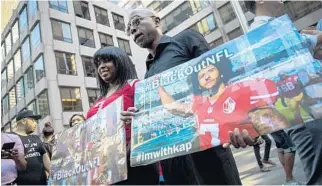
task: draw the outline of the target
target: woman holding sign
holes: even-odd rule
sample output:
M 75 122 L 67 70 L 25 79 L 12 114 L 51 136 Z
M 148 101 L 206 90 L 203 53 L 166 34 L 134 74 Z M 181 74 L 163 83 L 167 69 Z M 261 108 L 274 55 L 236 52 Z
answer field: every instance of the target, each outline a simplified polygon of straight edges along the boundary
M 136 80 L 137 76 L 134 65 L 128 55 L 120 49 L 116 47 L 105 47 L 99 50 L 93 55 L 94 63 L 97 69 L 101 96 L 93 105 L 89 110 L 86 116 L 86 120 L 94 115 L 101 109 L 112 103 L 114 101 L 121 96 L 123 96 L 123 109 L 126 110 L 134 105 L 134 86 L 138 80 Z M 130 167 L 129 158 L 128 159 L 128 179 L 116 184 L 129 185 L 142 185 L 146 184 L 150 185 L 154 185 L 159 183 L 159 175 L 157 165 L 154 164 L 145 166 L 135 167 Z M 125 125 L 126 135 L 126 143 L 129 155 L 131 131 L 131 126 Z

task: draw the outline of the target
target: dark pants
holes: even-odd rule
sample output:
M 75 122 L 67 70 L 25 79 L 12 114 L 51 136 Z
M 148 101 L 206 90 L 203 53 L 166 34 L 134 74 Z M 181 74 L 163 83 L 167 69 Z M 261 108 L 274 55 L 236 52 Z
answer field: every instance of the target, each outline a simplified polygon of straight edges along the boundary
M 288 133 L 292 140 L 295 146 L 300 159 L 303 165 L 304 169 L 307 179 L 307 185 L 322 185 L 322 127 L 322 120 L 320 119 L 301 125 L 297 125 L 288 130 Z
M 268 161 L 270 156 L 271 143 L 272 143 L 271 139 L 266 135 L 263 135 L 261 136 L 265 142 L 265 143 L 264 159 L 262 160 Z M 261 169 L 263 166 L 263 164 L 261 159 L 260 148 L 260 143 L 259 145 L 258 143 L 253 146 L 256 159 L 259 166 Z M 256 137 L 255 140 L 256 142 L 259 137 Z
M 192 185 L 190 184 L 199 185 L 241 185 L 241 182 L 236 164 L 230 149 L 225 149 L 220 146 L 192 154 L 161 161 L 162 168 L 165 181 L 166 184 L 173 185 Z
M 127 180 L 114 184 L 117 185 L 158 185 L 159 183 L 159 172 L 157 164 L 145 165 L 147 166 L 131 167 L 129 166 L 130 164 L 128 163 L 128 178 Z
M 294 145 L 290 136 L 283 130 L 281 130 L 271 133 L 271 135 L 273 138 L 275 142 L 277 148 L 279 152 L 294 153 L 295 153 L 296 149 Z

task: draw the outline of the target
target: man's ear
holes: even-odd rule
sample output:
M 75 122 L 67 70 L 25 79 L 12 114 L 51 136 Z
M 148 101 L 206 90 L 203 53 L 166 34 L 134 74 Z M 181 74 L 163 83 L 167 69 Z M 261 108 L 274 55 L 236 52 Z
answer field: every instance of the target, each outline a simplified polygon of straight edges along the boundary
M 161 26 L 161 19 L 159 17 L 155 17 L 154 19 L 156 26 L 157 27 Z

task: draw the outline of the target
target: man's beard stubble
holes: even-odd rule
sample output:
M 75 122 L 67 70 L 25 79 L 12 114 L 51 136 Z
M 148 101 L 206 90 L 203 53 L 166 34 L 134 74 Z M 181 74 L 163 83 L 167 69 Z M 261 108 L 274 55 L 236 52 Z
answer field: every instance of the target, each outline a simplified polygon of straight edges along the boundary
M 223 83 L 222 79 L 220 78 L 218 78 L 215 85 L 209 89 L 208 89 L 205 91 L 203 92 L 206 92 L 207 95 L 205 96 L 210 96 L 210 97 L 217 94 L 219 90 L 219 88 Z

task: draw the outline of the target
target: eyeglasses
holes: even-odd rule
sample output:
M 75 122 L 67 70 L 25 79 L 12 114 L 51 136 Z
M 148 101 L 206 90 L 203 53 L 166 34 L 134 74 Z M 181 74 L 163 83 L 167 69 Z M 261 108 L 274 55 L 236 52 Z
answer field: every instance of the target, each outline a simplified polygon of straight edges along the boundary
M 140 25 L 141 21 L 146 18 L 154 18 L 155 16 L 137 17 L 139 16 L 135 17 L 131 20 L 129 22 L 127 26 L 127 32 L 126 30 L 128 37 L 131 33 L 130 34 L 130 30 L 132 26 L 136 26 L 136 27 Z

